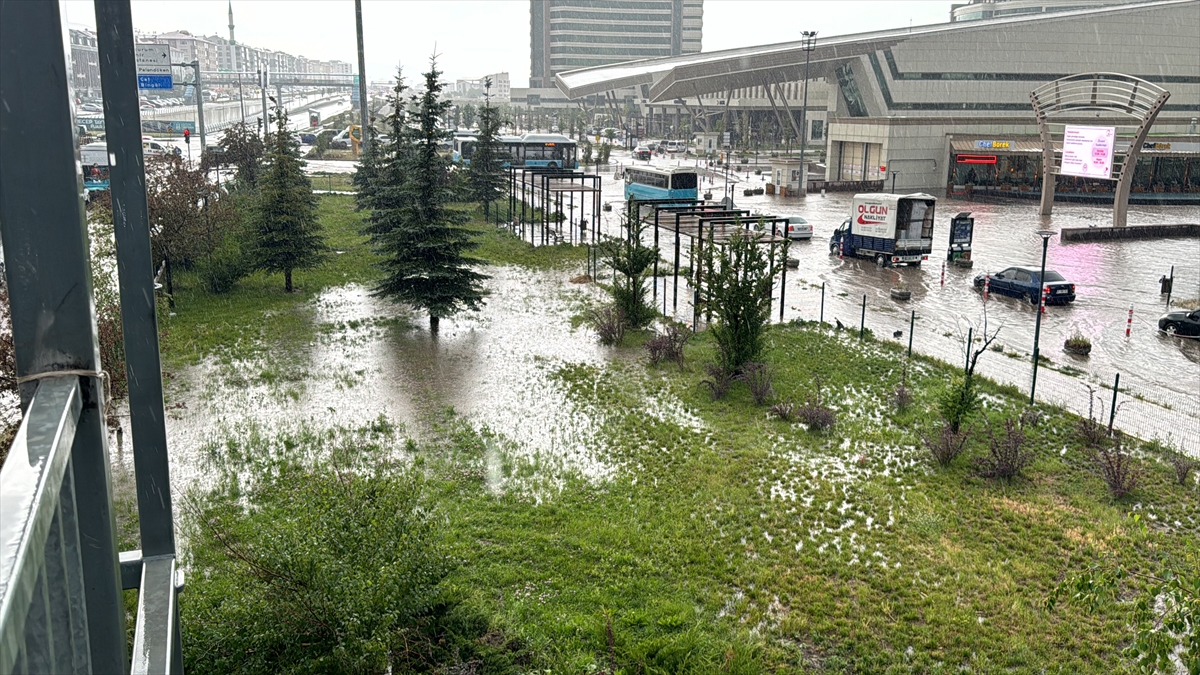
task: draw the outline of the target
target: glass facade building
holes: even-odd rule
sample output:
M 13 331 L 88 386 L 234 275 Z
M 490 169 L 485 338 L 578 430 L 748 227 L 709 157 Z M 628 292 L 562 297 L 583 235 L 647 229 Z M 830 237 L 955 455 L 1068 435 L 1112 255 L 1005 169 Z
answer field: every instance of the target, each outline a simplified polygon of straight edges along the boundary
M 703 0 L 531 0 L 531 57 L 530 88 L 554 87 L 553 77 L 559 72 L 649 58 L 697 53 L 701 51 Z

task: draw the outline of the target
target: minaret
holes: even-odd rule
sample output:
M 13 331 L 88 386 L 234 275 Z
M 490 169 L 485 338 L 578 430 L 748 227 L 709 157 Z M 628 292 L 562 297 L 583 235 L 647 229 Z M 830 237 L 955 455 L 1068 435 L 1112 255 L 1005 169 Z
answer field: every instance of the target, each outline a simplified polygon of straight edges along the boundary
M 240 65 L 238 57 L 238 51 L 236 47 L 236 41 L 234 35 L 234 24 L 231 0 L 229 0 L 228 7 L 228 18 L 230 62 L 230 69 L 235 72 L 240 72 Z
M 228 18 L 229 40 L 231 44 L 237 44 L 234 36 L 234 21 L 233 17 L 232 4 L 230 0 L 228 7 Z

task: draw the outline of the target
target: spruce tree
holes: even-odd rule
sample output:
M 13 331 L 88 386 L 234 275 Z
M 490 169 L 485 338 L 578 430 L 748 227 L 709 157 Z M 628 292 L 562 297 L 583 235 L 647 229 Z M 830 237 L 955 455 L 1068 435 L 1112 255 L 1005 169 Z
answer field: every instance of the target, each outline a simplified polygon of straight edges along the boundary
M 506 183 L 504 164 L 505 159 L 503 147 L 499 139 L 499 133 L 502 122 L 498 109 L 491 104 L 490 95 L 491 79 L 487 78 L 484 83 L 485 89 L 485 103 L 479 111 L 479 134 L 475 142 L 468 173 L 469 190 L 472 200 L 483 202 L 485 218 L 490 217 L 490 204 L 495 201 Z
M 366 148 L 361 155 L 360 162 L 352 178 L 352 183 L 357 189 L 355 194 L 356 210 L 371 210 L 373 206 L 373 199 L 376 188 L 376 179 L 382 159 L 382 153 L 379 141 L 379 136 L 372 127 L 368 127 L 365 138 L 369 139 Z
M 429 311 L 431 333 L 437 334 L 440 319 L 464 310 L 480 308 L 483 300 L 482 282 L 486 277 L 473 270 L 463 254 L 477 246 L 468 230 L 463 228 L 468 216 L 447 207 L 452 200 L 449 160 L 439 152 L 439 142 L 450 137 L 442 122 L 451 102 L 439 100 L 443 88 L 435 59 L 431 59 L 430 71 L 425 74 L 425 91 L 412 99 L 413 112 L 404 122 L 404 135 L 393 132 L 391 156 L 387 157 L 388 166 L 380 174 L 376 209 L 372 214 L 369 234 L 383 260 L 380 265 L 384 275 L 373 293 Z M 392 193 L 396 173 L 400 173 L 397 192 Z M 399 85 L 395 93 L 398 100 L 401 90 Z
M 277 130 L 268 137 L 268 163 L 259 180 L 259 196 L 254 219 L 254 251 L 256 267 L 267 272 L 280 272 L 284 274 L 286 292 L 293 292 L 293 270 L 316 267 L 324 260 L 327 249 L 316 214 L 316 199 L 312 192 L 311 182 L 303 172 L 297 136 L 288 127 L 287 111 L 280 106 L 274 115 Z
M 387 143 L 379 146 L 369 176 L 364 176 L 363 182 L 369 186 L 369 197 L 359 204 L 371 210 L 362 231 L 369 238 L 373 248 L 385 261 L 394 257 L 397 238 L 396 232 L 403 223 L 403 209 L 411 202 L 406 191 L 405 180 L 412 158 L 415 138 L 408 125 L 407 111 L 409 103 L 404 93 L 407 89 L 403 81 L 402 71 L 398 70 L 395 85 L 388 99 L 389 113 L 385 118 L 385 127 L 389 137 Z M 381 266 L 386 275 L 386 263 Z

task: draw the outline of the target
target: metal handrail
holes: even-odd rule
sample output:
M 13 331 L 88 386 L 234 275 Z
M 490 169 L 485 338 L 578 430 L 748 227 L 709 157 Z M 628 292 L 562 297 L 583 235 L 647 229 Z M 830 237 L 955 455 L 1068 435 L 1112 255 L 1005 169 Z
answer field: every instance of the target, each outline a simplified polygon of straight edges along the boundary
M 40 384 L 14 439 L 0 475 L 0 589 L 0 673 L 21 672 L 75 673 L 91 671 L 87 624 L 83 593 L 83 572 L 71 464 L 71 451 L 81 411 L 81 395 L 78 377 L 49 378 Z

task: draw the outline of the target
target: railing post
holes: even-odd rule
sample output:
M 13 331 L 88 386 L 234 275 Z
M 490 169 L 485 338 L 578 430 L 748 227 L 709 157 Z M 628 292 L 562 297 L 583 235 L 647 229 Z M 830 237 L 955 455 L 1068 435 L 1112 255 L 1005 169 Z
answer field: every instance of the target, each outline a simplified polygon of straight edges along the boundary
M 20 378 L 58 370 L 98 371 L 101 367 L 93 307 L 87 227 L 71 103 L 70 68 L 66 61 L 59 4 L 50 2 L 2 2 L 0 6 L 0 157 L 0 224 L 5 252 L 17 373 Z M 92 671 L 117 674 L 126 671 L 125 611 L 121 594 L 105 424 L 104 391 L 100 377 L 81 377 L 82 408 L 71 453 L 72 474 L 77 512 Z M 30 380 L 21 386 L 22 406 L 27 407 L 38 383 Z
M 108 152 L 114 160 L 110 168 L 112 207 L 120 290 L 122 324 L 129 388 L 130 428 L 133 440 L 142 556 L 175 555 L 175 545 L 154 288 L 143 158 L 139 125 L 120 122 L 138 119 L 138 97 L 130 0 L 97 0 L 95 4 L 98 49 L 105 108 Z

